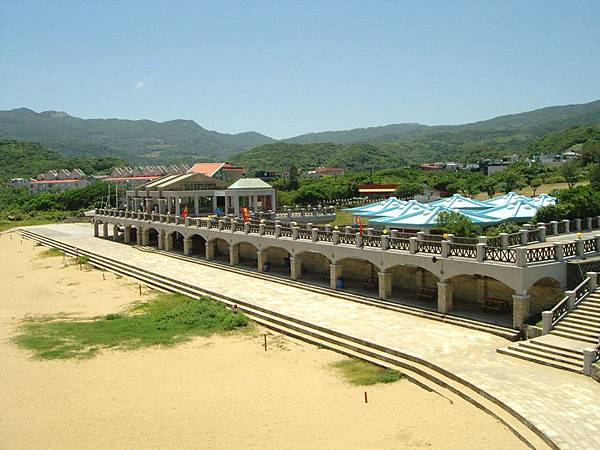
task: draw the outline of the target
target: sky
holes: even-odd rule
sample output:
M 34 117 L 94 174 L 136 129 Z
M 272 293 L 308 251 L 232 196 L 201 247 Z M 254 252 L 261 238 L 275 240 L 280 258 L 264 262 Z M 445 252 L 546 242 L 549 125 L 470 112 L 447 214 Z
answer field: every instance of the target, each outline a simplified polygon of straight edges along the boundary
M 0 109 L 27 107 L 36 111 L 61 110 L 78 117 L 166 120 L 192 119 L 205 128 L 231 133 L 253 130 L 279 139 L 309 132 L 373 126 L 395 123 L 460 124 L 553 105 L 583 103 L 600 99 L 600 1 L 360 1 L 308 0 L 238 1 L 159 1 L 145 0 L 35 1 L 0 1 Z

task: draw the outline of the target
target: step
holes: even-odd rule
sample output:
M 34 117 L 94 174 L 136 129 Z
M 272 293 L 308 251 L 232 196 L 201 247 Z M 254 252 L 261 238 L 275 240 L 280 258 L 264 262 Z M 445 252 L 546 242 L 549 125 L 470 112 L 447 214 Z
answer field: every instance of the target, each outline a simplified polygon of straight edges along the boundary
M 581 329 L 585 331 L 597 332 L 600 336 L 600 323 L 575 317 L 572 317 L 572 315 L 568 315 L 558 323 L 560 324 L 572 326 L 574 328 Z
M 583 366 L 583 354 L 581 353 L 577 354 L 569 350 L 552 348 L 541 345 L 537 345 L 533 344 L 529 341 L 523 341 L 518 344 L 519 347 L 537 352 L 551 356 L 554 356 L 563 360 L 571 362 L 576 364 L 580 363 Z M 509 346 L 509 348 L 514 348 L 514 346 Z
M 567 338 L 592 344 L 596 344 L 598 343 L 598 339 L 591 338 L 586 336 L 583 336 L 579 334 L 575 334 L 567 331 L 559 330 L 555 329 L 551 331 L 551 334 Z
M 553 335 L 547 335 L 541 337 L 532 339 L 526 342 L 530 343 L 529 344 L 544 348 L 548 348 L 553 350 L 565 352 L 571 354 L 575 356 L 581 356 L 582 354 L 581 350 L 570 347 L 569 344 L 577 346 L 581 341 L 575 340 L 574 342 L 570 339 L 566 342 L 562 342 L 564 338 L 559 336 L 559 341 L 555 343 L 548 342 L 548 337 Z
M 560 363 L 577 366 L 581 368 L 583 367 L 583 358 L 579 359 L 570 357 L 566 357 L 560 354 L 544 349 L 522 345 L 524 344 L 520 343 L 516 345 L 507 346 L 509 349 L 526 354 L 532 357 L 546 359 Z
M 600 314 L 600 309 L 593 307 L 588 306 L 584 304 L 580 304 L 574 309 L 577 310 L 588 312 L 592 314 Z
M 455 377 L 448 373 L 444 376 L 444 371 L 424 361 L 419 362 L 413 357 L 406 361 L 398 359 L 398 355 L 391 355 L 379 351 L 337 338 L 333 338 L 309 328 L 300 332 L 301 325 L 289 322 L 285 323 L 283 319 L 268 317 L 261 313 L 253 311 L 249 308 L 248 315 L 258 322 L 284 333 L 345 354 L 367 360 L 376 364 L 394 368 L 400 367 L 405 374 L 419 384 L 434 391 L 439 390 L 439 386 L 446 388 L 489 413 L 506 425 L 522 440 L 534 448 L 548 448 L 549 439 L 534 433 L 535 428 L 525 419 L 484 392 Z M 110 266 L 106 261 L 102 262 L 92 258 L 90 263 Z M 75 255 L 75 249 L 62 247 Z M 115 270 L 124 270 L 125 264 Z M 142 271 L 137 271 L 138 277 Z
M 578 308 L 575 308 L 570 314 L 569 312 L 569 317 L 573 316 L 574 317 L 579 317 L 589 319 L 595 321 L 599 321 L 600 323 L 600 313 L 595 313 L 588 311 L 582 310 Z
M 564 324 L 560 321 L 557 326 L 552 330 L 564 331 L 569 332 L 575 334 L 580 334 L 580 335 L 594 339 L 598 339 L 598 335 L 595 331 L 584 329 L 581 327 L 575 327 L 569 324 Z
M 577 305 L 577 308 L 585 308 L 591 311 L 596 312 L 600 312 L 600 304 L 597 304 L 589 302 L 583 301 Z
M 561 326 L 570 328 L 573 330 L 582 331 L 586 333 L 595 334 L 600 335 L 600 328 L 593 325 L 582 324 L 570 319 L 567 315 L 567 317 L 559 322 L 557 326 Z
M 505 347 L 503 348 L 498 348 L 497 351 L 498 353 L 517 358 L 534 363 L 565 370 L 576 373 L 580 373 L 582 370 L 582 368 L 574 364 L 560 362 L 541 356 L 537 356 L 529 355 L 525 353 L 515 350 L 510 347 Z

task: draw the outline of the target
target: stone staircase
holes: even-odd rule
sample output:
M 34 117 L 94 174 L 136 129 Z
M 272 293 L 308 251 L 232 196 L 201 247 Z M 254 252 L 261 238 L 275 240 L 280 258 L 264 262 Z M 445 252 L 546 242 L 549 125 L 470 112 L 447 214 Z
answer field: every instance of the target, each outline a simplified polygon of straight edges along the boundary
M 572 311 L 568 312 L 554 327 L 549 334 L 497 349 L 497 352 L 532 362 L 578 373 L 582 372 L 584 360 L 583 349 L 597 345 L 600 338 L 600 289 L 595 289 L 579 302 Z
M 597 344 L 600 336 L 600 290 L 597 289 L 591 293 L 584 299 L 563 319 L 558 324 L 550 333 L 559 336 L 592 344 Z

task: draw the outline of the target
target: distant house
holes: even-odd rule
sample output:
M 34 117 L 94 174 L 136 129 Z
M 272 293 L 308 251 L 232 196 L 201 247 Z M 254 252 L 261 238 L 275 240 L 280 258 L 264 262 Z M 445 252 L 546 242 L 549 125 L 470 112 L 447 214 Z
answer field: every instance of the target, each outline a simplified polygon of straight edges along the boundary
M 276 178 L 277 178 L 277 176 L 276 172 L 270 171 L 256 171 L 254 175 L 255 178 L 258 178 L 264 181 L 270 181 Z
M 44 180 L 32 180 L 28 183 L 30 194 L 35 194 L 43 192 L 63 191 L 70 188 L 81 188 L 86 186 L 90 184 L 89 180 L 79 178 L 81 179 L 66 179 Z
M 184 174 L 191 168 L 186 164 L 175 164 L 170 166 L 156 165 L 129 167 L 117 167 L 113 169 L 108 177 L 104 176 L 96 177 L 97 180 L 116 184 L 125 188 L 133 188 L 167 175 L 179 175 Z
M 343 168 L 332 168 L 320 167 L 308 172 L 306 176 L 313 177 L 338 176 L 344 175 L 345 171 Z
M 30 181 L 29 179 L 21 178 L 12 178 L 10 181 L 10 186 L 16 188 L 28 185 Z

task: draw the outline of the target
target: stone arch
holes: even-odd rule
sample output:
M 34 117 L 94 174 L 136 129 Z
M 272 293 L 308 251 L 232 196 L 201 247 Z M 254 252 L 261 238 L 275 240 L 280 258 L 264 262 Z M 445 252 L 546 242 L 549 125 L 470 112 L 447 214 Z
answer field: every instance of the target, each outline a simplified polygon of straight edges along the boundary
M 216 260 L 225 261 L 229 264 L 230 257 L 229 252 L 230 254 L 230 244 L 225 239 L 219 238 L 215 238 L 210 240 L 208 245 L 212 245 L 214 249 L 214 259 Z
M 513 297 L 515 290 L 504 282 L 495 278 L 483 275 L 462 274 L 453 276 L 445 281 L 451 285 L 452 299 L 452 314 L 505 326 L 512 326 Z
M 437 308 L 437 284 L 439 280 L 438 276 L 432 272 L 419 266 L 399 264 L 392 266 L 387 269 L 391 278 L 391 297 L 397 300 L 429 309 L 433 308 Z
M 262 249 L 263 261 L 266 265 L 267 271 L 282 274 L 289 275 L 290 271 L 290 253 L 287 249 L 280 247 L 271 245 Z
M 205 257 L 206 253 L 206 246 L 207 242 L 204 236 L 197 233 L 190 235 L 189 239 L 192 241 L 191 246 L 191 254 L 194 256 L 198 256 Z
M 177 231 L 173 231 L 165 235 L 167 239 L 170 239 L 170 244 L 169 249 L 179 253 L 183 253 L 184 247 L 184 242 L 185 236 L 181 232 Z
M 336 263 L 336 278 L 343 278 L 343 288 L 372 296 L 378 296 L 378 280 L 379 266 L 366 259 L 350 257 L 340 259 Z
M 256 269 L 258 262 L 258 248 L 253 244 L 249 242 L 244 241 L 233 244 L 238 254 L 238 259 L 237 263 L 241 265 L 247 266 Z
M 325 255 L 319 252 L 303 251 L 294 255 L 294 265 L 296 270 L 296 274 L 292 274 L 292 278 L 299 279 L 310 283 L 330 285 L 330 270 L 331 260 Z
M 531 299 L 530 308 L 530 315 L 540 314 L 543 311 L 552 309 L 565 295 L 560 282 L 556 279 L 552 277 L 542 277 L 535 282 L 528 290 L 527 292 Z
M 149 227 L 143 232 L 147 233 L 147 244 L 148 246 L 157 247 L 158 249 L 159 243 L 159 238 L 160 234 L 159 230 L 153 227 Z

